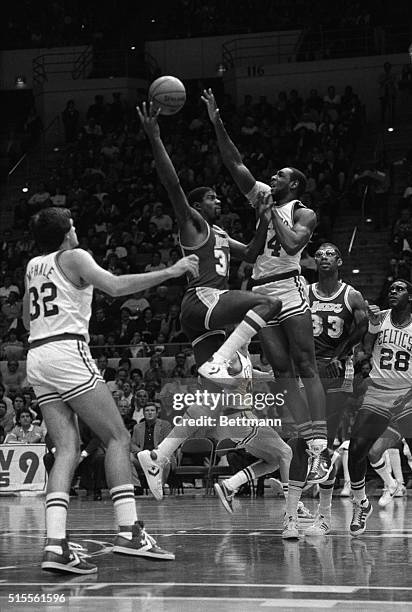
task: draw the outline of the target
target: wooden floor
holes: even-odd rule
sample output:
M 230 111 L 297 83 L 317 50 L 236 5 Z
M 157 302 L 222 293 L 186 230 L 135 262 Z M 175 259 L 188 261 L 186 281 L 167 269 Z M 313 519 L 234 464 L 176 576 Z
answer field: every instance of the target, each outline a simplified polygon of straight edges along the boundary
M 237 514 L 228 515 L 215 497 L 193 496 L 189 490 L 181 497 L 167 497 L 161 504 L 147 497 L 139 499 L 138 508 L 149 532 L 157 537 L 159 544 L 175 552 L 177 561 L 164 563 L 113 555 L 110 550 L 114 532 L 112 506 L 106 495 L 101 503 L 79 498 L 71 502 L 69 523 L 70 539 L 87 547 L 99 569 L 96 577 L 85 576 L 69 579 L 42 572 L 39 567 L 44 537 L 43 497 L 0 498 L 0 611 L 19 610 L 139 612 L 239 612 L 279 610 L 319 610 L 324 609 L 357 611 L 388 610 L 412 610 L 412 499 L 398 499 L 385 511 L 378 510 L 376 497 L 367 532 L 357 540 L 347 534 L 351 513 L 350 500 L 334 499 L 333 534 L 327 537 L 303 538 L 297 542 L 286 542 L 279 538 L 284 504 L 267 492 L 264 499 L 241 498 Z M 52 603 L 22 603 L 23 594 L 41 595 L 62 600 Z M 20 594 L 20 603 L 8 603 L 10 594 Z M 316 501 L 305 499 L 305 504 L 314 511 Z

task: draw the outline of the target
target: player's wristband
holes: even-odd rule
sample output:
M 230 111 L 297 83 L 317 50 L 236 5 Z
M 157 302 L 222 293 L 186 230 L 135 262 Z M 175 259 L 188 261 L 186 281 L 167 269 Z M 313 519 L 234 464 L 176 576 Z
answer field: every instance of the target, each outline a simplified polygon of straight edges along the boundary
M 86 458 L 88 457 L 88 452 L 85 450 L 84 449 L 81 453 L 81 457 Z
M 368 331 L 368 332 L 372 334 L 376 334 L 380 331 L 381 327 L 380 323 L 376 324 L 374 324 L 370 321 L 369 320 Z

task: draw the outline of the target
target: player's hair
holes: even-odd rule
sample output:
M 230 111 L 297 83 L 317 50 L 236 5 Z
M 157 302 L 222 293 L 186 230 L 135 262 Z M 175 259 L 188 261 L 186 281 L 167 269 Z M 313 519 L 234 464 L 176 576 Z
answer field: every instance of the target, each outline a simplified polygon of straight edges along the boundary
M 296 192 L 297 196 L 300 197 L 306 190 L 307 183 L 307 179 L 304 173 L 297 169 L 293 167 L 289 167 L 292 172 L 291 173 L 291 180 L 296 181 L 298 181 L 298 186 Z
M 412 283 L 402 278 L 396 278 L 390 285 L 390 286 L 395 283 L 398 282 L 402 282 L 406 285 L 408 292 L 409 295 L 412 296 Z
M 71 228 L 71 214 L 70 209 L 54 207 L 48 207 L 40 211 L 33 216 L 31 222 L 31 227 L 34 239 L 38 247 L 42 253 L 50 253 L 59 249 L 67 233 Z
M 334 243 L 328 242 L 322 242 L 324 243 L 320 244 L 317 250 L 321 248 L 328 247 L 330 247 L 334 249 L 337 255 L 341 260 L 342 258 L 342 256 L 340 250 Z
M 196 203 L 201 203 L 203 199 L 203 198 L 207 192 L 211 191 L 210 187 L 201 186 L 203 187 L 198 187 L 189 192 L 187 195 L 188 202 L 191 206 Z

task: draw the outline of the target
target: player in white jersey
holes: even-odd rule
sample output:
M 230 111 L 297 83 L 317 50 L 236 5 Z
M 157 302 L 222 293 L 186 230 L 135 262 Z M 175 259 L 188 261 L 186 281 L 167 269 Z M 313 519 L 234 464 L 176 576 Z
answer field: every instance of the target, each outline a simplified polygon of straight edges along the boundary
M 252 379 L 273 380 L 268 374 L 254 369 L 246 345 L 235 354 L 229 365 L 229 373 L 238 380 L 238 386 L 227 391 L 227 399 L 234 398 L 234 403 L 226 401 L 226 406 L 217 417 L 218 423 L 212 434 L 218 440 L 229 439 L 236 443 L 236 448 L 241 448 L 259 460 L 220 483 L 216 483 L 214 487 L 223 505 L 228 512 L 233 513 L 233 499 L 235 494 L 242 485 L 255 480 L 280 468 L 282 482 L 287 484 L 289 476 L 289 469 L 292 453 L 290 446 L 286 444 L 272 426 L 268 419 L 261 418 L 252 412 L 250 395 L 253 394 Z
M 412 367 L 411 363 L 412 351 L 412 284 L 400 278 L 392 283 L 388 291 L 389 310 L 380 311 L 377 306 L 368 306 L 369 328 L 365 338 L 365 346 L 372 346 L 372 369 L 370 373 L 370 384 L 353 426 L 350 440 L 348 464 L 354 501 L 352 520 L 350 526 L 350 533 L 355 536 L 360 535 L 365 531 L 366 522 L 372 511 L 372 507 L 366 496 L 365 487 L 365 478 L 368 454 L 372 446 L 382 435 L 390 423 L 397 426 L 410 447 L 412 427 L 412 399 L 411 395 Z
M 300 487 L 296 484 L 302 480 L 303 458 L 306 452 L 313 458 L 307 477 L 308 482 L 319 483 L 327 479 L 331 466 L 327 443 L 325 396 L 316 365 L 311 316 L 300 268 L 300 254 L 309 241 L 317 222 L 315 212 L 306 208 L 298 199 L 305 190 L 307 180 L 301 171 L 290 167 L 282 168 L 273 175 L 269 185 L 257 182 L 243 162 L 241 155 L 229 136 L 223 124 L 212 91 L 205 90 L 202 97 L 215 130 L 222 159 L 240 190 L 255 207 L 261 197 L 272 198 L 272 214 L 262 255 L 257 259 L 253 271 L 256 292 L 278 297 L 282 300 L 282 308 L 278 316 L 259 335 L 266 355 L 273 369 L 281 380 L 288 395 L 288 405 L 297 426 L 301 443 L 296 446 L 291 466 L 291 480 L 288 499 L 288 516 L 297 519 L 297 502 L 301 493 Z M 305 387 L 307 404 L 299 391 L 296 374 L 300 376 Z
M 27 377 L 37 397 L 48 432 L 56 448 L 55 461 L 48 480 L 46 498 L 46 521 L 47 539 L 41 569 L 58 573 L 87 574 L 97 572 L 96 566 L 79 557 L 70 547 L 66 537 L 66 523 L 71 479 L 80 457 L 79 452 L 80 442 L 77 421 L 77 414 L 102 441 L 106 449 L 105 462 L 106 474 L 119 531 L 112 552 L 173 561 L 174 555 L 158 547 L 154 539 L 146 533 L 141 522 L 137 518 L 129 455 L 130 451 L 130 438 L 114 401 L 91 356 L 88 345 L 88 330 L 94 286 L 112 296 L 127 295 L 156 285 L 185 273 L 198 275 L 198 261 L 196 255 L 185 258 L 166 270 L 140 274 L 116 276 L 101 268 L 86 251 L 77 248 L 78 240 L 69 209 L 45 208 L 33 217 L 33 234 L 41 254 L 28 262 L 25 277 L 25 294 L 23 304 L 23 320 L 30 332 L 27 362 Z

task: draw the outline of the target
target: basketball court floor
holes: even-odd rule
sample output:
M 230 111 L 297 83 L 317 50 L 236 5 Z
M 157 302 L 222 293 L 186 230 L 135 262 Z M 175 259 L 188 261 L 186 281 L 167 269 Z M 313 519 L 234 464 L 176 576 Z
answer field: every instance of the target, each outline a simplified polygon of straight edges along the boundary
M 148 497 L 138 498 L 138 508 L 149 532 L 157 538 L 160 545 L 176 553 L 176 562 L 157 562 L 111 554 L 114 531 L 112 508 L 107 492 L 101 503 L 82 498 L 72 500 L 69 516 L 69 540 L 86 548 L 99 568 L 97 575 L 70 578 L 42 572 L 39 567 L 45 531 L 43 501 L 41 497 L 0 497 L 0 611 L 5 611 L 154 612 L 249 612 L 277 610 L 318 610 L 385 611 L 412 610 L 412 500 L 398 499 L 386 510 L 378 510 L 377 497 L 373 498 L 374 511 L 364 536 L 354 539 L 346 532 L 351 516 L 351 501 L 334 498 L 334 519 L 332 536 L 313 538 L 303 537 L 298 541 L 282 541 L 280 536 L 283 510 L 282 501 L 267 494 L 263 499 L 241 498 L 237 514 L 228 515 L 214 496 L 193 495 L 190 490 L 181 496 L 166 497 L 161 504 Z M 305 499 L 305 505 L 314 511 L 316 500 Z

